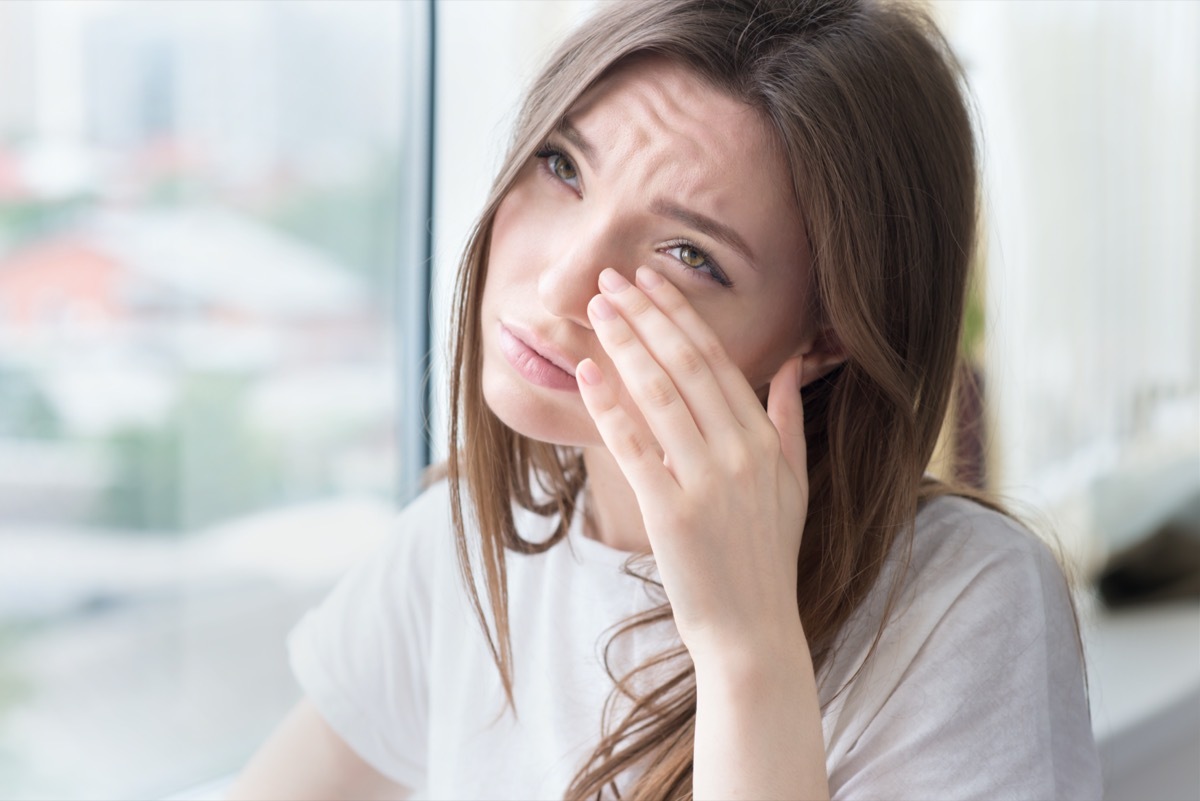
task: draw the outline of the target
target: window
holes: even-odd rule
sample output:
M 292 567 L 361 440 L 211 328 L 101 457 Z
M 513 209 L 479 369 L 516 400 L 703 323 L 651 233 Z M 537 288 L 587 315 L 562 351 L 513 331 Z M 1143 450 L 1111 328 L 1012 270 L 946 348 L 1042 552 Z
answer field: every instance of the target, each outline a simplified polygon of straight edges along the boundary
M 429 6 L 410 2 L 168 2 L 0 3 L 0 315 L 0 785 L 13 797 L 157 797 L 238 769 L 299 696 L 286 665 L 284 634 L 342 570 L 377 543 L 426 462 L 428 316 Z

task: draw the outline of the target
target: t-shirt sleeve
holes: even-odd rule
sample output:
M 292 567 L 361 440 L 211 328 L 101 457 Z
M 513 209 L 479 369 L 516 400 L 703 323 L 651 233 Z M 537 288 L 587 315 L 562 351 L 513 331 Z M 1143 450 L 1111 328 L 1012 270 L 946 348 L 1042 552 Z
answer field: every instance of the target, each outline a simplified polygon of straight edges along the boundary
M 324 601 L 300 620 L 287 637 L 291 668 L 303 692 L 345 743 L 376 770 L 408 789 L 418 789 L 424 784 L 427 746 L 428 694 L 427 658 L 430 635 L 432 559 L 437 557 L 431 541 L 435 536 L 450 534 L 439 522 L 437 503 L 445 497 L 434 488 L 417 499 L 399 515 L 392 533 L 378 551 L 345 574 Z
M 830 790 L 835 799 L 1100 799 L 1102 791 L 1074 615 L 1065 578 L 1048 548 L 1025 531 L 998 515 L 985 519 L 987 531 L 975 530 L 970 537 L 947 537 L 913 580 L 867 667 L 848 689 L 843 714 L 857 718 L 853 741 L 830 774 Z

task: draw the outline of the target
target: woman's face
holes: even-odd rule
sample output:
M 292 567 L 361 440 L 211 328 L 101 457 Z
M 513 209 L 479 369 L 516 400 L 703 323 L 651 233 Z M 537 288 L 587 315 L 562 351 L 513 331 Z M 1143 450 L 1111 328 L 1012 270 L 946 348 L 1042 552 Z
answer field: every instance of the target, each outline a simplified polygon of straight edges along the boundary
M 482 307 L 483 393 L 491 410 L 512 429 L 534 439 L 566 445 L 591 446 L 603 444 L 575 385 L 574 367 L 589 356 L 612 378 L 618 376 L 593 333 L 586 310 L 603 268 L 613 267 L 632 281 L 637 266 L 646 265 L 677 286 L 713 330 L 762 398 L 775 371 L 789 357 L 807 350 L 815 332 L 809 318 L 810 256 L 791 186 L 791 173 L 761 114 L 700 82 L 686 69 L 660 58 L 623 66 L 582 96 L 538 156 L 528 162 L 498 209 L 493 224 Z

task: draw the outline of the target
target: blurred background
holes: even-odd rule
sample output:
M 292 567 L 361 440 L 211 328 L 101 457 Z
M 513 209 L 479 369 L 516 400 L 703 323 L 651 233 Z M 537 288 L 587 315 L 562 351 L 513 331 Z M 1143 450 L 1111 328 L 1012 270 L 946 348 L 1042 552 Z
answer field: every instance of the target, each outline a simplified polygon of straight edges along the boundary
M 243 763 L 298 697 L 282 648 L 286 629 L 386 533 L 391 514 L 415 495 L 420 468 L 444 454 L 446 339 L 450 285 L 466 234 L 502 156 L 521 90 L 557 38 L 595 7 L 593 0 L 238 0 L 221 4 L 180 0 L 6 0 L 0 3 L 0 798 L 200 798 Z M 976 389 L 960 394 L 933 468 L 996 491 L 1059 547 L 1076 572 L 1087 631 L 1093 710 L 1112 799 L 1200 797 L 1200 602 L 1179 578 L 1200 537 L 1200 301 L 1200 3 L 1093 0 L 931 2 L 969 78 L 984 160 L 985 238 L 963 346 Z M 1184 591 L 1126 593 L 1124 603 L 1099 603 L 1095 580 L 1133 547 L 1143 571 Z M 1164 527 L 1185 533 L 1162 551 Z

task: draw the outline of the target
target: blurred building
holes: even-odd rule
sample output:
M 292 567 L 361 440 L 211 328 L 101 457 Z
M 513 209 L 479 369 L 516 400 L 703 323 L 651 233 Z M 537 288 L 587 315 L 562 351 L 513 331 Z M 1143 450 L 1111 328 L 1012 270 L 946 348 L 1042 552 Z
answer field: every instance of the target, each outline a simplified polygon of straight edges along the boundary
M 392 81 L 371 79 L 399 68 L 393 37 L 376 30 L 365 36 L 363 26 L 379 20 L 341 7 L 336 14 L 311 3 L 239 3 L 232 8 L 208 5 L 161 14 L 147 14 L 143 4 L 122 5 L 90 21 L 83 32 L 87 136 L 100 147 L 132 151 L 168 138 L 201 152 L 216 175 L 238 182 L 252 181 L 281 164 L 292 170 L 352 171 L 374 145 L 395 141 L 400 129 L 396 101 L 382 92 Z M 356 92 L 332 91 L 332 87 L 358 86 Z
M 174 364 L 181 368 L 222 366 L 237 370 L 324 360 L 362 357 L 373 348 L 373 332 L 379 327 L 360 279 L 319 251 L 231 213 L 213 209 L 105 212 L 91 217 L 78 228 L 0 258 L 0 359 L 51 361 L 73 358 L 94 343 L 117 358 Z
M 7 372 L 2 395 L 10 411 L 27 419 L 11 421 L 0 430 L 0 514 L 11 519 L 85 521 L 120 479 L 118 467 L 97 443 L 126 431 L 168 425 L 198 376 L 229 376 L 244 383 L 248 395 L 212 401 L 229 407 L 210 413 L 247 419 L 254 430 L 302 431 L 319 438 L 332 427 L 389 419 L 390 392 L 379 354 L 383 322 L 361 279 L 320 252 L 250 220 L 214 209 L 97 213 L 75 229 L 0 258 L 0 364 Z M 196 449 L 209 434 L 186 434 L 197 425 L 223 425 L 193 420 L 183 432 Z M 29 416 L 52 420 L 52 430 L 39 436 Z M 169 467 L 189 476 L 186 461 Z
M 4 83 L 4 91 L 0 93 L 0 149 L 6 141 L 34 134 L 37 96 L 36 85 L 38 65 L 35 57 L 35 4 L 31 2 L 0 2 L 0 78 Z

